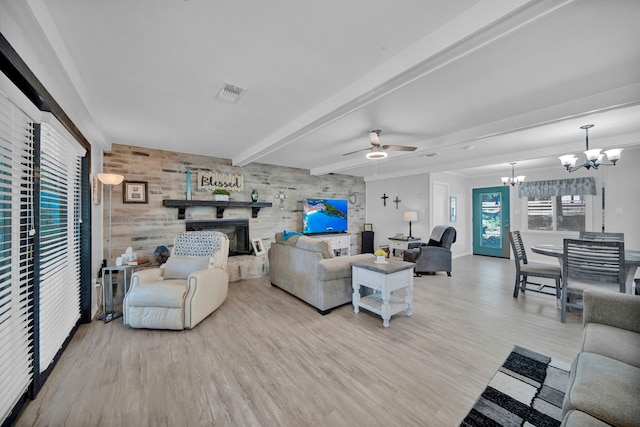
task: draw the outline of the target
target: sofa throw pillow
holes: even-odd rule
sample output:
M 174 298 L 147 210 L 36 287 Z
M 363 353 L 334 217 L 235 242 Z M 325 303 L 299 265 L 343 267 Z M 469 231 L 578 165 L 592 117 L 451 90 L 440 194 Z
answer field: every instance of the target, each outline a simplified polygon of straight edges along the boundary
M 324 259 L 335 258 L 331 244 L 328 240 L 313 238 L 305 236 L 299 236 L 296 248 L 303 249 L 321 253 Z
M 283 232 L 282 234 L 283 240 L 286 240 L 293 236 L 302 236 L 302 233 L 301 233 L 294 231 L 283 230 Z
M 164 266 L 164 279 L 185 279 L 192 273 L 201 270 L 207 269 L 209 265 L 210 256 L 197 256 L 175 255 L 171 255 Z

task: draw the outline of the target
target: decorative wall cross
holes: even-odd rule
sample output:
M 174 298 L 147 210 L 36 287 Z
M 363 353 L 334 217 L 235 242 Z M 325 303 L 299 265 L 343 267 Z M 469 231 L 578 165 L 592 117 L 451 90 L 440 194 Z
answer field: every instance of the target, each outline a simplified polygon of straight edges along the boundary
M 397 195 L 396 197 L 392 202 L 396 203 L 396 209 L 398 209 L 398 205 L 401 201 L 398 197 Z
M 383 199 L 383 203 L 386 208 L 386 199 L 387 199 L 390 197 L 385 194 L 387 193 L 383 193 L 383 196 L 380 198 Z

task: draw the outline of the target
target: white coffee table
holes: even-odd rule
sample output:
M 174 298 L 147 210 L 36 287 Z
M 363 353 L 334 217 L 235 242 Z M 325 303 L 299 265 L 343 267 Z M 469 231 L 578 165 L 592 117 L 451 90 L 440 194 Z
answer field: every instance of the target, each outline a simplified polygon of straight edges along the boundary
M 355 313 L 359 312 L 360 307 L 364 308 L 381 316 L 383 320 L 383 327 L 388 327 L 391 316 L 405 310 L 408 317 L 412 315 L 413 271 L 414 263 L 390 259 L 384 264 L 377 264 L 373 258 L 371 260 L 351 262 L 352 270 L 353 304 Z M 360 286 L 372 289 L 374 294 L 360 297 Z M 400 289 L 405 289 L 405 296 L 404 300 L 391 295 L 392 292 Z M 377 295 L 375 291 L 380 291 Z

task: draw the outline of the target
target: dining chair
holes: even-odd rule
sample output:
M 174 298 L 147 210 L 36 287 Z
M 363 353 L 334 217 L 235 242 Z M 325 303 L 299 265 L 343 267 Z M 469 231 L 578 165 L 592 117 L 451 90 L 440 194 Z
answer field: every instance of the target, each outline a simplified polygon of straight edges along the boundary
M 512 231 L 510 234 L 510 241 L 514 256 L 516 268 L 516 276 L 513 297 L 517 298 L 520 291 L 524 292 L 528 291 L 550 295 L 555 295 L 558 300 L 561 296 L 561 280 L 562 278 L 560 266 L 551 265 L 539 263 L 529 263 L 527 259 L 526 251 L 519 231 Z M 555 280 L 555 292 L 550 292 L 544 289 L 553 286 L 539 283 L 529 281 L 529 277 L 549 278 Z M 527 287 L 528 284 L 533 285 L 537 287 Z
M 591 288 L 615 292 L 625 292 L 624 242 L 619 241 L 586 240 L 574 239 L 564 239 L 563 267 L 561 309 L 561 322 L 566 323 L 566 312 L 571 308 L 583 309 L 583 302 L 582 298 L 584 290 Z
M 609 241 L 624 241 L 624 233 L 612 232 L 598 232 L 580 231 L 579 238 L 581 240 Z

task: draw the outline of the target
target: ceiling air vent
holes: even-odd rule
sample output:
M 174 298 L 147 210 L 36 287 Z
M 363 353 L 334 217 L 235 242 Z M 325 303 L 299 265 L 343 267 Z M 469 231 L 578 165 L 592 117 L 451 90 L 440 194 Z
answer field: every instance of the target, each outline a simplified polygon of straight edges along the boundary
M 230 103 L 234 103 L 238 102 L 239 98 L 246 92 L 246 89 L 227 82 L 224 82 L 216 94 L 216 98 L 224 102 Z

